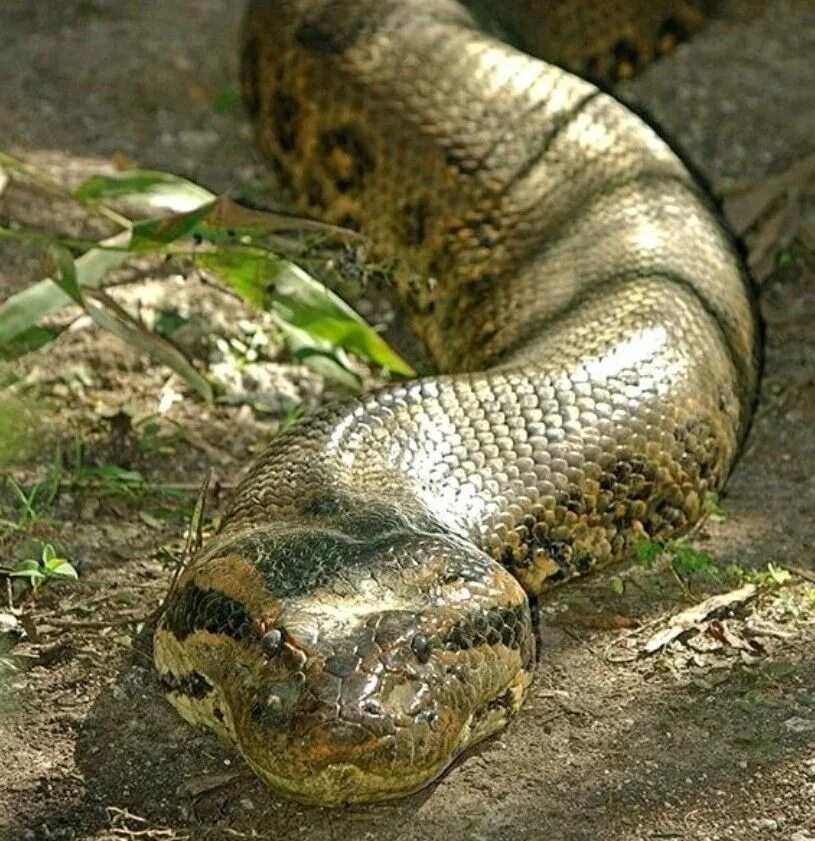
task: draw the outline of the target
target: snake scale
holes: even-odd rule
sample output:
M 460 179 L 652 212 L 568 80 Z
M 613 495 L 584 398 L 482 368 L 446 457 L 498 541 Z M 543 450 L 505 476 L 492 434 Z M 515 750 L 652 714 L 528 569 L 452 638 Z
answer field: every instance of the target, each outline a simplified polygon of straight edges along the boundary
M 396 261 L 395 293 L 441 374 L 386 386 L 360 399 L 325 407 L 276 438 L 239 485 L 218 534 L 197 553 L 169 594 L 155 637 L 155 662 L 169 698 L 186 719 L 212 728 L 236 744 L 248 762 L 274 789 L 302 800 L 332 804 L 403 796 L 433 781 L 462 750 L 502 728 L 520 706 L 534 667 L 536 641 L 530 604 L 550 585 L 629 555 L 637 540 L 679 535 L 699 519 L 705 494 L 723 487 L 745 432 L 757 384 L 759 346 L 754 308 L 737 252 L 697 184 L 667 145 L 640 119 L 595 86 L 496 37 L 497 30 L 536 49 L 522 21 L 543 2 L 461 3 L 450 0 L 252 0 L 244 25 L 242 71 L 244 97 L 262 149 L 285 187 L 311 214 L 365 231 L 376 252 Z M 641 29 L 618 29 L 635 45 L 640 30 L 651 44 L 666 13 L 675 25 L 689 3 L 619 0 L 611 4 L 550 2 L 552 9 L 610 7 L 609 19 L 632 9 Z M 501 13 L 492 31 L 484 30 L 491 6 Z M 561 62 L 574 67 L 573 53 L 564 48 Z

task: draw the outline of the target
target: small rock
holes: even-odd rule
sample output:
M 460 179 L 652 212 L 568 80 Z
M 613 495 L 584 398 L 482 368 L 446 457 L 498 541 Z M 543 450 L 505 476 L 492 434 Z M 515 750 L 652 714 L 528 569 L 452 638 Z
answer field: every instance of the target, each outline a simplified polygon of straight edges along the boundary
M 7 635 L 12 642 L 17 642 L 26 635 L 17 615 L 9 611 L 0 611 L 0 635 L 6 636 Z
M 769 818 L 761 818 L 752 822 L 755 828 L 764 831 L 778 831 L 778 824 L 776 820 Z
M 784 726 L 793 733 L 806 733 L 815 731 L 815 720 L 794 716 L 784 721 Z

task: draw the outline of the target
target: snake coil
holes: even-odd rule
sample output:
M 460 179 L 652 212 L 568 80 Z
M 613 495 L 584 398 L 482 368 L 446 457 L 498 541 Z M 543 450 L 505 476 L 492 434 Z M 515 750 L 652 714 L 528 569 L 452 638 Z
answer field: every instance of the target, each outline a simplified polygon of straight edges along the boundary
M 758 345 L 755 315 L 738 256 L 700 189 L 665 143 L 625 107 L 589 83 L 486 34 L 466 5 L 452 0 L 253 0 L 245 21 L 242 64 L 244 96 L 262 149 L 285 187 L 313 214 L 364 230 L 376 250 L 400 265 L 395 291 L 442 375 L 385 387 L 359 400 L 324 408 L 275 440 L 241 482 L 220 531 L 192 562 L 171 592 L 155 636 L 155 660 L 171 701 L 188 720 L 205 724 L 235 742 L 247 760 L 275 789 L 304 800 L 332 803 L 381 799 L 411 792 L 437 777 L 460 751 L 497 730 L 518 710 L 533 669 L 535 642 L 529 601 L 551 584 L 625 557 L 639 539 L 679 535 L 699 518 L 705 493 L 722 488 L 744 434 L 756 388 Z

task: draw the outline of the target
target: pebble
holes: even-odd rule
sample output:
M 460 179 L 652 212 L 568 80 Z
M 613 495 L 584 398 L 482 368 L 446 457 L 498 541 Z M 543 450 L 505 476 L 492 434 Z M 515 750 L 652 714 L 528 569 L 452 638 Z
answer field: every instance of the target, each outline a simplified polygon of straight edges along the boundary
M 761 818 L 752 822 L 756 829 L 767 831 L 778 831 L 778 822 L 771 818 Z
M 784 721 L 784 726 L 793 733 L 805 733 L 815 731 L 815 720 L 794 716 Z

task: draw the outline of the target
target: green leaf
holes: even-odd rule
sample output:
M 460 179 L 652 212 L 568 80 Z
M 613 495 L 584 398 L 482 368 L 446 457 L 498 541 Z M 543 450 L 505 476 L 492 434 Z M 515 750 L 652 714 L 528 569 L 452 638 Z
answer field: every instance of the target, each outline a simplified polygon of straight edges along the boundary
M 81 290 L 77 279 L 73 260 L 67 250 L 55 245 L 50 251 L 56 263 L 55 281 L 67 295 L 81 305 L 97 325 L 119 337 L 131 346 L 149 355 L 170 368 L 191 388 L 196 391 L 209 403 L 214 399 L 210 385 L 193 367 L 180 351 L 166 339 L 149 331 L 137 320 L 101 290 Z
M 159 249 L 193 233 L 197 227 L 207 216 L 214 206 L 214 202 L 208 202 L 191 210 L 135 223 L 132 229 L 131 247 L 134 251 Z
M 46 567 L 46 577 L 53 576 L 59 576 L 74 579 L 78 579 L 78 574 L 75 568 L 66 559 L 56 558 L 53 562 Z
M 767 572 L 775 586 L 780 587 L 787 583 L 792 577 L 791 573 L 785 568 L 776 565 L 771 562 L 767 566 Z
M 211 210 L 196 231 L 202 238 L 215 243 L 240 243 L 244 245 L 264 245 L 274 251 L 277 244 L 282 245 L 287 241 L 275 236 L 284 233 L 307 233 L 342 240 L 362 241 L 361 235 L 348 229 L 306 218 L 267 211 L 261 211 L 244 207 L 225 196 L 220 196 L 215 201 Z M 292 242 L 288 241 L 290 247 Z
M 27 559 L 19 562 L 11 572 L 7 573 L 10 578 L 22 578 L 27 579 L 32 589 L 37 589 L 40 584 L 45 580 L 45 575 L 39 563 L 35 560 L 31 559 Z
M 214 199 L 214 194 L 197 184 L 184 178 L 165 172 L 146 170 L 129 170 L 121 173 L 94 176 L 83 183 L 74 194 L 80 202 L 89 203 L 113 200 L 123 200 L 139 205 L 149 213 L 159 209 L 183 213 L 194 209 Z
M 349 305 L 294 264 L 258 249 L 236 248 L 223 249 L 203 254 L 198 258 L 201 264 L 220 277 L 246 300 L 257 306 L 274 311 L 282 321 L 331 346 L 345 349 L 368 361 L 405 376 L 412 376 L 416 372 Z
M 15 567 L 11 574 L 12 575 L 27 575 L 31 573 L 36 573 L 41 574 L 41 567 L 39 562 L 33 559 L 26 559 L 20 561 Z
M 43 563 L 47 565 L 51 562 L 57 558 L 56 552 L 52 544 L 44 544 L 42 551 L 42 559 Z
M 403 376 L 415 376 L 415 370 L 394 351 L 370 325 L 344 301 L 295 265 L 289 263 L 278 277 L 273 297 L 275 311 L 287 322 L 336 346 L 342 347 L 360 357 Z
M 663 544 L 657 541 L 653 541 L 645 538 L 637 543 L 635 549 L 635 560 L 643 566 L 650 567 L 657 558 L 661 555 L 664 550 Z
M 266 252 L 254 249 L 225 248 L 200 254 L 197 263 L 217 276 L 247 302 L 261 309 L 270 309 L 272 301 L 271 294 L 279 276 L 287 265 L 286 261 Z
M 8 298 L 0 307 L 0 345 L 5 345 L 24 334 L 45 317 L 72 303 L 72 297 L 58 285 L 54 284 L 51 279 L 45 279 Z M 111 247 L 91 249 L 74 261 L 76 280 L 80 287 L 95 288 L 101 286 L 103 278 L 112 269 L 122 264 L 129 256 L 126 249 L 131 233 L 127 231 L 103 241 L 102 245 Z
M 359 392 L 361 388 L 360 378 L 350 369 L 349 361 L 341 348 L 333 347 L 325 341 L 318 339 L 287 323 L 281 322 L 280 327 L 292 355 L 297 361 L 309 367 L 325 378 L 338 383 L 353 392 Z
M 83 295 L 79 288 L 76 268 L 73 256 L 65 247 L 54 244 L 48 250 L 48 256 L 53 264 L 53 272 L 56 279 L 55 281 L 66 294 L 79 306 L 84 306 Z
M 50 343 L 60 335 L 62 330 L 56 327 L 50 328 L 35 326 L 19 334 L 0 348 L 0 359 L 4 361 L 11 361 L 41 348 Z
M 610 588 L 612 593 L 617 596 L 622 596 L 625 591 L 625 587 L 624 583 L 620 577 L 616 576 L 612 576 L 609 582 Z

